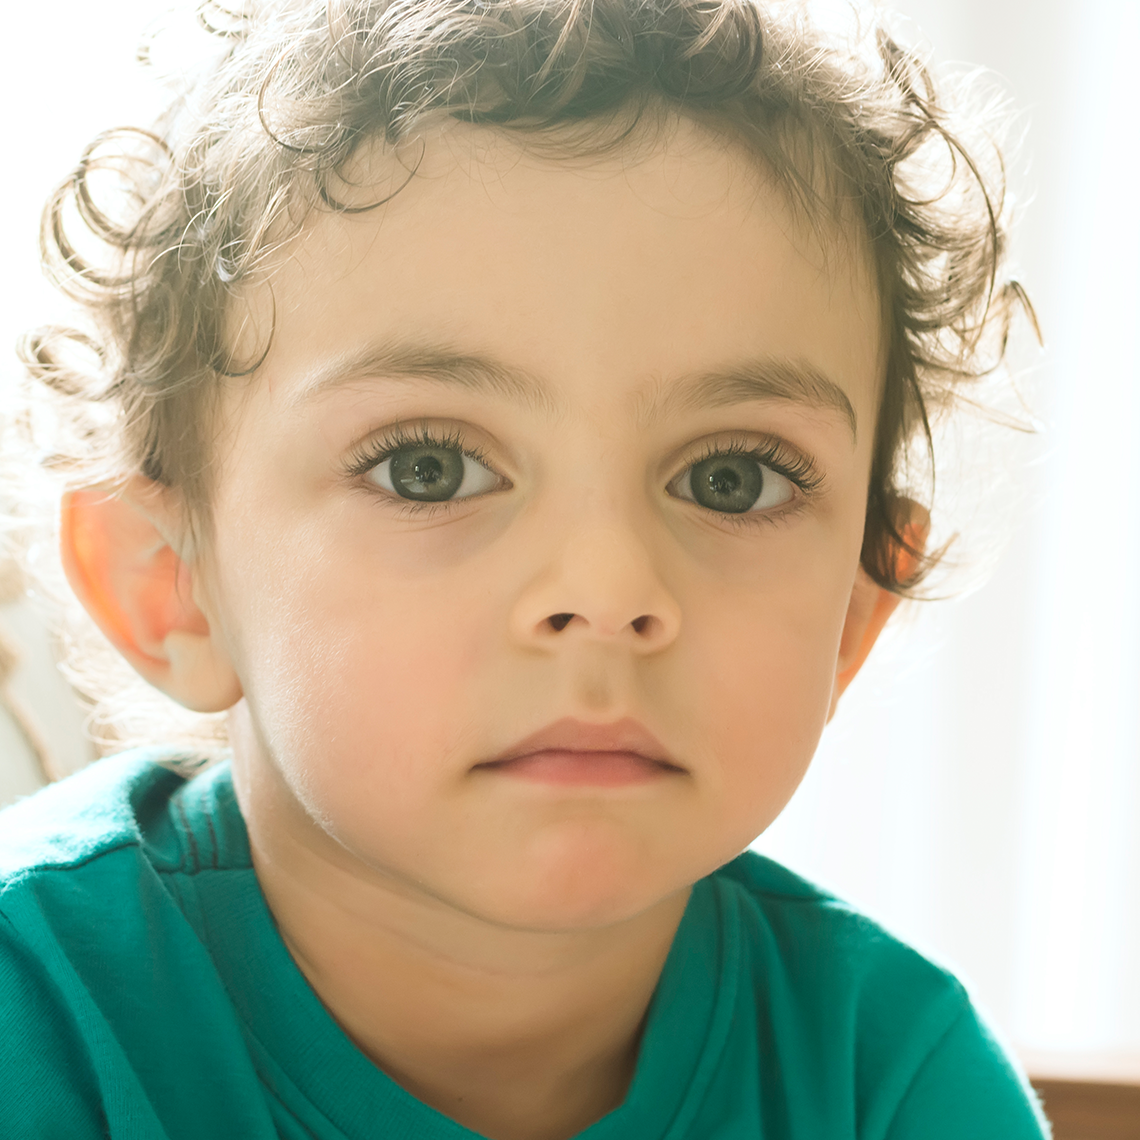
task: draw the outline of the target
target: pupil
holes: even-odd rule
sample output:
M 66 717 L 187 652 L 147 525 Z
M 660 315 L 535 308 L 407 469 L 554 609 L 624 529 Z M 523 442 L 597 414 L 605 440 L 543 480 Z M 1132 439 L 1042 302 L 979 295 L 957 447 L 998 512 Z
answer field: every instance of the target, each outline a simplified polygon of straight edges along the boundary
M 464 464 L 462 453 L 452 448 L 420 446 L 398 450 L 390 458 L 392 485 L 402 497 L 424 501 L 443 501 L 455 495 L 463 482 Z
M 437 482 L 442 476 L 442 467 L 438 460 L 433 457 L 425 457 L 414 464 L 415 481 L 430 486 Z
M 737 473 L 729 468 L 719 468 L 709 476 L 708 480 L 710 489 L 715 495 L 727 495 L 736 491 L 740 485 L 740 479 Z
M 751 509 L 760 497 L 763 487 L 763 468 L 756 459 L 748 455 L 715 455 L 693 466 L 691 472 L 690 483 L 695 501 L 706 508 L 727 513 L 742 513 Z

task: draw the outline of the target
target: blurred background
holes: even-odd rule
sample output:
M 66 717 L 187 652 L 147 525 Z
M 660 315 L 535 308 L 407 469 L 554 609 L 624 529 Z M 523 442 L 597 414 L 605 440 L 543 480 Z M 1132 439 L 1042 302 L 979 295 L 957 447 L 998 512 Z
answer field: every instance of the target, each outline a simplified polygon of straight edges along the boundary
M 787 811 L 754 846 L 852 901 L 959 973 L 1034 1074 L 1140 1082 L 1140 500 L 1140 366 L 1135 344 L 1140 326 L 1140 166 L 1131 69 L 1140 22 L 1137 0 L 898 0 L 903 36 L 930 46 L 934 70 L 980 64 L 1022 113 L 1023 140 L 1009 172 L 1018 212 L 1012 259 L 1035 304 L 1047 345 L 1038 353 L 1025 329 L 1015 350 L 1020 386 L 1043 430 L 1016 441 L 1017 465 L 1003 473 L 967 451 L 960 464 L 984 500 L 1000 500 L 996 521 L 977 516 L 987 549 L 999 538 L 1000 555 L 985 576 L 967 572 L 952 601 L 911 604 L 845 697 L 810 773 Z M 16 373 L 8 345 L 59 308 L 37 268 L 36 230 L 42 201 L 93 135 L 112 124 L 147 121 L 161 97 L 134 58 L 143 31 L 166 11 L 166 0 L 46 0 L 7 4 L 0 56 L 4 146 L 0 238 L 0 385 Z M 0 572 L 0 802 L 28 793 L 42 781 L 37 752 L 63 773 L 91 759 L 81 713 L 52 663 L 55 646 L 16 578 Z M 962 547 L 967 571 L 988 560 Z

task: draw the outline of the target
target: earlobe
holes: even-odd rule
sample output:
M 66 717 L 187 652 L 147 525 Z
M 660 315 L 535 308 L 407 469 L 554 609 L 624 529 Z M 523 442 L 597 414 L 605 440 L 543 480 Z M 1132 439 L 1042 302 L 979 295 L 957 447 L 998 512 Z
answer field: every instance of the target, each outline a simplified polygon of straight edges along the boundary
M 828 720 L 834 716 L 840 697 L 862 667 L 889 619 L 901 601 L 901 596 L 879 585 L 860 566 L 857 571 L 841 638 Z M 913 571 L 918 557 L 925 546 L 929 528 L 929 513 L 918 504 L 906 500 L 905 506 L 909 514 L 909 520 L 901 529 L 907 546 L 896 551 L 897 566 L 895 577 L 897 581 L 906 581 Z
M 186 707 L 203 712 L 223 711 L 242 697 L 239 680 L 206 614 L 196 600 L 192 572 L 169 541 L 171 514 L 163 489 L 139 477 L 119 489 L 91 488 L 70 492 L 63 501 L 60 532 L 62 561 L 70 585 L 97 625 L 140 675 Z
M 861 566 L 858 570 L 841 639 L 828 719 L 834 717 L 839 698 L 860 670 L 887 622 L 901 600 L 899 596 L 876 584 Z

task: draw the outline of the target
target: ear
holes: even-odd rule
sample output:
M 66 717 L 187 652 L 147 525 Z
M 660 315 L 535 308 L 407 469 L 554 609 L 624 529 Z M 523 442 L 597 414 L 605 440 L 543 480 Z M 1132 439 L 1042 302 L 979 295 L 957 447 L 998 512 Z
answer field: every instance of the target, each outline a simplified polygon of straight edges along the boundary
M 828 720 L 834 716 L 840 697 L 860 670 L 886 624 L 901 600 L 900 596 L 878 585 L 860 564 L 857 572 L 841 637 Z M 900 529 L 906 545 L 894 551 L 896 580 L 905 581 L 914 571 L 918 553 L 924 550 L 929 530 L 929 513 L 921 505 L 905 499 L 899 506 L 908 518 Z
M 63 501 L 61 521 L 61 556 L 68 581 L 86 610 L 115 647 L 144 679 L 188 708 L 205 713 L 227 709 L 242 697 L 240 682 L 201 601 L 192 568 L 179 557 L 172 542 L 177 516 L 166 489 L 138 476 L 119 489 L 91 488 L 70 492 Z

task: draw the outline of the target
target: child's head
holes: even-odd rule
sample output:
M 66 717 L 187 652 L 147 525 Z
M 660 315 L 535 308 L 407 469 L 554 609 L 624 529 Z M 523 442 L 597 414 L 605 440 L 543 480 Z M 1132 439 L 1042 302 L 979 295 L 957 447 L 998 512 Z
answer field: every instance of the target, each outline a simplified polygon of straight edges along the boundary
M 923 528 L 902 471 L 907 446 L 953 385 L 977 373 L 973 350 L 986 320 L 1001 320 L 1017 287 L 994 288 L 1002 247 L 997 197 L 952 137 L 924 74 L 884 36 L 874 59 L 830 49 L 801 20 L 749 0 L 447 0 L 332 4 L 278 4 L 227 29 L 234 47 L 153 136 L 123 134 L 98 143 L 49 211 L 49 246 L 99 322 L 99 366 L 85 375 L 50 338 L 32 344 L 33 367 L 80 413 L 83 469 L 124 484 L 126 508 L 80 490 L 65 513 L 64 555 L 83 602 L 138 670 L 189 706 L 215 712 L 241 700 L 232 722 L 246 812 L 313 839 L 480 915 L 546 927 L 610 921 L 713 869 L 753 839 L 783 807 L 811 758 L 824 723 L 902 590 L 921 576 L 914 538 Z M 65 235 L 69 206 L 120 255 L 114 271 L 92 272 Z M 134 195 L 101 206 L 99 179 L 112 172 Z M 639 753 L 588 768 L 565 749 Z

